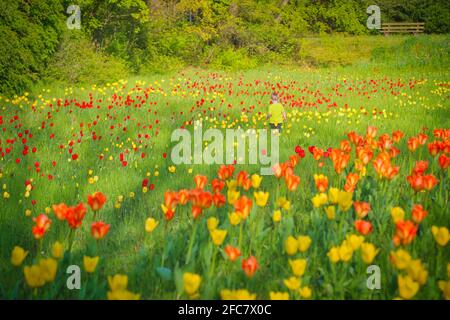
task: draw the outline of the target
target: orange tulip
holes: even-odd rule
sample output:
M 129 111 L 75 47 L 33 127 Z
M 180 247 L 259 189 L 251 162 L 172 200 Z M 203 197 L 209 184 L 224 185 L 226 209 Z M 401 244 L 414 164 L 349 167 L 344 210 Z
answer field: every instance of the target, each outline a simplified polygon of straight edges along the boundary
M 373 156 L 373 151 L 368 147 L 357 147 L 356 151 L 357 155 L 357 157 L 361 160 L 364 165 L 366 165 L 369 163 Z
M 378 145 L 380 149 L 388 150 L 392 148 L 393 142 L 388 134 L 384 134 L 380 136 L 378 141 Z
M 293 174 L 288 174 L 290 175 L 286 175 L 285 180 L 286 185 L 289 191 L 293 191 L 296 190 L 300 182 L 300 177 L 296 176 Z
M 295 168 L 298 163 L 300 159 L 300 158 L 296 153 L 295 155 L 291 155 L 289 158 L 289 163 L 291 167 Z
M 325 192 L 327 190 L 328 186 L 328 179 L 326 176 L 322 175 L 314 175 L 314 178 L 317 190 L 321 193 Z
M 164 194 L 164 203 L 166 207 L 170 208 L 175 209 L 176 206 L 178 202 L 178 193 L 176 192 L 170 191 L 166 191 Z
M 433 132 L 433 133 L 436 138 L 445 139 L 450 137 L 450 129 L 435 129 Z
M 242 262 L 242 268 L 247 276 L 248 277 L 252 277 L 258 268 L 259 266 L 257 261 L 255 257 L 253 256 L 251 256 L 247 259 L 243 259 Z
M 428 136 L 422 133 L 420 133 L 417 137 L 418 141 L 420 145 L 425 145 L 427 141 L 428 137 Z
M 220 193 L 224 187 L 225 186 L 225 182 L 216 178 L 214 179 L 213 179 L 211 183 L 212 187 L 214 193 Z
M 76 206 L 68 208 L 66 216 L 66 219 L 70 227 L 70 228 L 75 229 L 81 226 L 82 222 L 87 211 L 82 202 Z
M 185 205 L 189 200 L 190 196 L 190 192 L 189 191 L 185 189 L 180 189 L 176 195 L 173 195 L 169 196 L 174 198 L 172 199 L 168 199 L 169 202 L 173 204 L 176 202 L 177 202 L 181 205 Z M 176 201 L 173 199 L 177 199 Z
M 372 126 L 368 126 L 366 133 L 366 137 L 369 138 L 369 137 L 371 138 L 375 138 L 377 134 L 378 129 L 377 128 Z
M 66 218 L 68 208 L 66 204 L 62 203 L 58 205 L 53 205 L 52 208 L 58 220 L 65 220 Z
M 324 151 L 320 148 L 316 147 L 313 150 L 313 157 L 316 161 L 320 160 L 320 158 L 324 155 Z
M 198 189 L 204 189 L 207 183 L 207 177 L 202 175 L 196 175 L 194 178 L 194 180 L 195 184 Z
M 236 179 L 236 181 L 238 186 L 243 186 L 244 182 L 244 181 L 249 179 L 248 177 L 248 173 L 245 171 L 241 171 L 237 174 Z
M 32 227 L 32 232 L 36 240 L 38 240 L 42 238 L 48 230 L 49 229 L 52 222 L 48 217 L 48 216 L 44 214 L 41 214 L 34 218 L 33 219 L 34 223 L 35 221 L 35 226 Z
M 201 189 L 195 189 L 191 191 L 192 209 L 192 213 L 194 218 L 198 218 L 201 214 L 203 209 L 205 209 L 211 207 L 213 201 L 213 197 L 211 193 L 210 192 L 206 192 Z
M 419 140 L 415 137 L 411 137 L 408 141 L 407 143 L 408 147 L 408 148 L 410 151 L 414 151 L 418 148 L 419 144 Z
M 413 173 L 416 174 L 423 174 L 428 168 L 428 163 L 429 162 L 421 160 L 423 161 L 418 161 L 415 163 L 415 167 L 413 169 Z
M 439 181 L 434 175 L 430 174 L 423 177 L 424 181 L 424 188 L 429 191 L 433 189 L 438 183 Z
M 235 211 L 242 219 L 246 219 L 248 216 L 252 207 L 252 200 L 246 197 L 247 196 L 243 196 L 234 202 L 234 207 Z
M 106 201 L 106 196 L 101 192 L 95 192 L 94 194 L 90 195 L 88 195 L 88 200 L 87 200 L 89 205 L 93 211 L 97 211 L 101 209 Z
M 450 156 L 446 156 L 445 154 L 441 154 L 443 155 L 439 156 L 438 160 L 439 166 L 443 169 L 441 170 L 445 170 L 450 167 Z
M 350 153 L 352 149 L 350 143 L 350 141 L 346 140 L 342 140 L 340 143 L 340 148 L 343 152 L 348 153 Z
M 225 196 L 219 193 L 215 193 L 217 194 L 214 194 L 212 200 L 215 207 L 218 208 L 222 207 L 226 203 L 226 199 Z
M 416 235 L 417 231 L 417 226 L 412 222 L 408 220 L 406 221 L 398 221 L 396 224 L 396 231 L 393 240 L 394 244 L 397 246 L 401 244 L 404 245 L 410 244 L 413 240 Z
M 424 210 L 422 205 L 417 204 L 413 206 L 412 211 L 412 218 L 414 222 L 419 224 L 427 215 L 427 211 Z
M 395 158 L 400 154 L 400 150 L 398 148 L 394 147 L 393 147 L 389 150 L 389 154 L 391 158 Z
M 273 171 L 275 176 L 277 179 L 281 178 L 281 177 L 283 174 L 282 168 L 280 164 L 276 164 L 272 167 L 272 171 Z
M 93 237 L 97 240 L 103 239 L 109 231 L 110 225 L 105 223 L 101 221 L 96 221 L 98 222 L 93 222 L 91 225 L 91 233 Z
M 411 175 L 406 177 L 411 187 L 416 192 L 418 192 L 424 189 L 424 180 L 422 175 Z
M 355 173 L 349 173 L 346 178 L 346 182 L 344 186 L 344 191 L 349 192 L 354 192 L 355 189 L 359 180 L 359 175 Z
M 231 261 L 235 261 L 241 254 L 240 250 L 237 248 L 230 245 L 227 245 L 224 250 L 228 257 Z
M 330 158 L 334 164 L 334 168 L 337 174 L 340 174 L 342 171 L 347 165 L 350 159 L 350 155 L 346 153 L 339 149 L 333 149 L 330 154 Z
M 194 219 L 197 219 L 201 214 L 203 210 L 201 207 L 193 205 L 192 208 L 192 215 Z
M 234 172 L 235 167 L 232 165 L 221 165 L 218 171 L 218 175 L 219 179 L 224 180 L 226 180 L 232 177 Z
M 389 164 L 385 169 L 384 175 L 388 180 L 392 180 L 395 176 L 397 176 L 399 171 L 399 167 L 397 166 L 392 166 L 389 162 Z
M 243 180 L 242 185 L 243 189 L 245 190 L 249 190 L 252 185 L 252 182 L 250 178 L 246 178 L 248 179 Z
M 356 220 L 354 223 L 355 228 L 360 234 L 365 235 L 369 234 L 372 230 L 372 226 L 370 222 L 363 220 Z
M 359 136 L 358 134 L 353 131 L 347 134 L 347 135 L 350 141 L 356 146 L 358 146 L 363 143 L 363 137 Z
M 427 145 L 430 155 L 434 157 L 434 156 L 438 155 L 443 148 L 445 146 L 439 141 L 436 141 L 429 143 L 428 146 Z
M 399 130 L 392 132 L 392 137 L 393 141 L 397 143 L 403 138 L 404 134 L 404 133 Z
M 360 219 L 364 218 L 370 212 L 371 208 L 370 204 L 366 202 L 359 201 L 355 201 L 353 204 L 355 211 L 357 215 Z

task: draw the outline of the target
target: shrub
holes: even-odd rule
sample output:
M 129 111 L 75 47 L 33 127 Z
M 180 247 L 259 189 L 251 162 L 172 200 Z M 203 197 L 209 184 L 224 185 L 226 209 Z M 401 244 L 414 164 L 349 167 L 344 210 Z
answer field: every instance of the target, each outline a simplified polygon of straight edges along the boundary
M 50 63 L 46 75 L 47 80 L 55 79 L 55 80 L 70 84 L 77 83 L 102 83 L 114 81 L 126 77 L 128 73 L 127 68 L 124 62 L 101 51 L 97 51 L 94 45 L 81 34 L 72 31 L 70 34 L 66 34 L 61 44 L 59 49 Z

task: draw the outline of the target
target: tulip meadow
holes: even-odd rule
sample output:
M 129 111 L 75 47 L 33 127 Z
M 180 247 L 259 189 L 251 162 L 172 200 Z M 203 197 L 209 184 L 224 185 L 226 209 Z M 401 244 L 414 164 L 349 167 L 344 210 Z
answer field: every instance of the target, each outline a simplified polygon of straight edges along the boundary
M 37 87 L 34 91 L 12 99 L 0 97 L 0 297 L 6 299 L 404 299 L 450 299 L 450 81 L 442 71 L 426 72 L 346 68 L 339 69 L 290 69 L 279 67 L 238 73 L 190 69 L 167 75 L 136 78 L 101 85 Z M 200 121 L 205 129 L 269 129 L 266 115 L 272 91 L 277 92 L 288 116 L 280 136 L 280 161 L 272 167 L 273 175 L 260 175 L 260 166 L 253 164 L 175 165 L 171 159 L 171 132 L 176 129 L 194 130 L 194 122 Z

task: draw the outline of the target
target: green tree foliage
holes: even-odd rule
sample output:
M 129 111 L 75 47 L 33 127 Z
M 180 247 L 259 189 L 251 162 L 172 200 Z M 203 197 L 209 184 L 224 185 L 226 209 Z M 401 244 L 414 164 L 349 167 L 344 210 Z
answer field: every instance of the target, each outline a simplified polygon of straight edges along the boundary
M 425 22 L 425 31 L 428 33 L 450 33 L 450 1 L 446 0 L 382 0 L 377 2 L 381 9 L 383 22 Z
M 266 62 L 287 63 L 309 63 L 321 65 L 348 64 L 358 57 L 369 55 L 361 38 L 350 39 L 346 37 L 377 33 L 366 28 L 367 17 L 366 8 L 374 3 L 381 7 L 382 22 L 416 21 L 425 22 L 425 30 L 429 33 L 448 33 L 450 29 L 450 2 L 446 0 L 328 0 L 76 0 L 16 0 L 12 1 L 0 1 L 0 93 L 19 93 L 42 75 L 48 63 L 52 60 L 46 76 L 70 82 L 92 79 L 96 74 L 102 81 L 107 74 L 106 70 L 108 65 L 120 75 L 124 72 L 139 73 L 165 72 L 187 65 L 232 69 L 247 69 Z M 65 23 L 67 18 L 66 9 L 71 3 L 81 7 L 81 31 L 67 30 Z M 80 55 L 86 55 L 86 59 L 80 59 Z M 68 70 L 71 65 L 77 70 Z M 73 36 L 81 32 L 84 36 Z M 336 39 L 334 33 L 340 33 Z M 99 66 L 94 65 L 97 59 Z
M 13 1 L 0 1 L 0 92 L 7 94 L 19 93 L 28 88 L 33 81 L 37 80 L 42 71 L 45 69 L 47 63 L 57 48 L 61 35 L 61 31 L 63 24 L 63 9 L 60 1 L 54 0 L 35 0 L 31 1 L 21 0 Z

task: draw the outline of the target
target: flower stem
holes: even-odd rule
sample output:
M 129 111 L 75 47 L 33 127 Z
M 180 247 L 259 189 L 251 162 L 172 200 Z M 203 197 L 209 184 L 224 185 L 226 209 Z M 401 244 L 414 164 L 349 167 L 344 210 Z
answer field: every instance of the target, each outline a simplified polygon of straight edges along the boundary
M 211 278 L 214 272 L 216 259 L 216 258 L 218 250 L 217 246 L 214 245 L 213 248 L 213 257 L 210 269 L 209 277 L 210 276 Z
M 240 225 L 239 234 L 238 246 L 240 250 L 242 250 L 241 243 L 242 243 L 242 239 L 243 227 L 244 221 L 241 221 Z
M 188 250 L 186 259 L 186 263 L 187 265 L 190 261 L 191 256 L 192 252 L 193 243 L 194 243 L 197 226 L 198 224 L 196 220 L 194 220 L 194 224 L 191 235 Z

